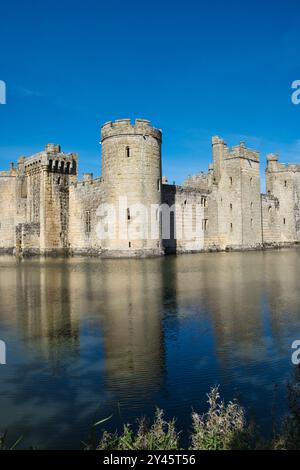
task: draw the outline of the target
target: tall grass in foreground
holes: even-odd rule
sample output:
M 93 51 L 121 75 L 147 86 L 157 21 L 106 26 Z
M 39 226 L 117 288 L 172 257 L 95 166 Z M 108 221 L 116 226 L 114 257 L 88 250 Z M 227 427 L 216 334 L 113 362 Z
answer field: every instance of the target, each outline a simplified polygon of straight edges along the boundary
M 273 437 L 268 440 L 264 439 L 255 425 L 247 422 L 245 409 L 236 401 L 231 401 L 227 404 L 221 399 L 218 387 L 212 388 L 208 395 L 208 409 L 206 413 L 200 414 L 193 412 L 191 416 L 191 428 L 188 436 L 188 449 L 193 450 L 259 450 L 263 449 L 282 450 L 300 450 L 300 368 L 296 367 L 292 381 L 287 386 L 287 397 L 290 412 L 278 428 L 273 431 Z M 85 446 L 86 449 L 96 448 L 98 450 L 172 450 L 181 449 L 182 432 L 177 431 L 175 419 L 166 421 L 162 410 L 157 409 L 152 423 L 143 418 L 138 421 L 137 431 L 128 424 L 124 425 L 122 431 L 113 433 L 103 432 L 96 446 Z
M 244 410 L 236 401 L 226 404 L 221 400 L 218 388 L 214 387 L 208 395 L 208 412 L 202 415 L 193 412 L 191 418 L 191 432 L 189 438 L 189 448 L 193 450 L 214 450 L 247 449 L 253 448 L 253 433 L 251 429 L 247 424 Z M 182 433 L 176 430 L 176 423 L 175 419 L 166 421 L 162 410 L 157 409 L 152 423 L 150 423 L 144 418 L 139 420 L 136 432 L 129 424 L 124 425 L 121 432 L 110 433 L 104 431 L 96 448 L 98 450 L 173 450 L 180 449 L 180 444 Z M 92 447 L 87 445 L 87 449 Z

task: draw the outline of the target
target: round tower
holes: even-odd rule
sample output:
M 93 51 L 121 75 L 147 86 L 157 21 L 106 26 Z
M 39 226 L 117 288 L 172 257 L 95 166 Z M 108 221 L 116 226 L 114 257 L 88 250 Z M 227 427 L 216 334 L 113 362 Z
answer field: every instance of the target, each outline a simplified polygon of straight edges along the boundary
M 128 118 L 104 124 L 101 129 L 102 157 L 102 174 L 105 191 L 105 203 L 115 208 L 115 218 L 114 231 L 111 226 L 104 229 L 109 233 L 102 242 L 103 249 L 114 251 L 116 255 L 153 256 L 162 254 L 160 222 L 160 214 L 158 209 L 161 203 L 161 151 L 162 135 L 161 131 L 152 127 L 149 121 L 141 119 L 136 119 L 134 125 Z M 107 211 L 102 214 L 103 224 L 107 226 L 108 219 L 104 220 Z

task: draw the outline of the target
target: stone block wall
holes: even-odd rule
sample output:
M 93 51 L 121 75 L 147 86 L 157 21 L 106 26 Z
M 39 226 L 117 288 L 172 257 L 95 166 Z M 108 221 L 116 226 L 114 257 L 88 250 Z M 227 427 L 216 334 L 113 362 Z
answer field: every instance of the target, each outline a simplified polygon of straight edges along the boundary
M 21 255 L 28 256 L 40 254 L 40 223 L 22 223 L 17 225 L 16 230 L 16 246 L 15 251 L 16 255 Z
M 300 241 L 300 165 L 286 165 L 279 163 L 277 155 L 270 154 L 267 158 L 266 181 L 267 189 L 267 193 L 276 197 L 279 201 L 279 221 L 281 236 L 281 243 L 292 243 L 296 241 Z
M 101 219 L 97 212 L 101 203 L 105 200 L 105 192 L 102 178 L 98 178 L 94 180 L 91 178 L 87 180 L 72 184 L 70 187 L 70 201 L 69 206 L 70 210 L 69 227 L 69 246 L 71 253 L 78 254 L 100 254 L 103 250 L 103 242 L 96 232 Z
M 279 200 L 273 196 L 266 194 L 261 195 L 262 213 L 262 222 L 263 242 L 265 247 L 272 246 L 276 246 L 281 244 L 281 226 L 280 205 Z
M 205 246 L 204 239 L 208 227 L 206 215 L 206 209 L 208 197 L 207 192 L 200 192 L 190 187 L 182 187 L 173 185 L 163 185 L 162 196 L 162 228 L 170 226 L 169 237 L 163 237 L 163 246 L 168 253 L 183 253 L 204 251 Z
M 15 246 L 15 216 L 17 211 L 16 204 L 16 172 L 14 168 L 10 170 L 5 172 L 0 172 L 0 242 L 0 252 L 7 251 L 12 252 Z

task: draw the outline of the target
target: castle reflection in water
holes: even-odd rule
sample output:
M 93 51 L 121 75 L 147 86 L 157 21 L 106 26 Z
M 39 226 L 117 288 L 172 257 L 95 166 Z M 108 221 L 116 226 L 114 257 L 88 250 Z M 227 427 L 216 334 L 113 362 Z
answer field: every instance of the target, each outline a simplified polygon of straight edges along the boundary
M 34 422 L 32 436 L 44 435 L 53 446 L 56 439 L 46 434 L 57 412 L 66 428 L 58 433 L 61 439 L 74 422 L 72 414 L 81 413 L 84 424 L 91 418 L 90 414 L 98 399 L 105 413 L 118 404 L 127 417 L 143 414 L 157 405 L 164 407 L 169 415 L 187 413 L 191 408 L 204 403 L 202 397 L 212 384 L 219 383 L 229 395 L 239 388 L 251 399 L 254 407 L 256 402 L 263 402 L 271 397 L 271 385 L 283 383 L 290 367 L 291 341 L 300 338 L 300 297 L 299 292 L 300 252 L 296 249 L 266 252 L 202 254 L 142 260 L 105 260 L 81 258 L 63 259 L 30 259 L 18 262 L 12 257 L 0 257 L 0 337 L 8 343 L 8 365 L 0 369 L 0 410 L 5 426 L 14 427 L 24 419 L 29 423 L 29 415 L 42 413 L 44 399 L 51 411 Z M 78 436 L 83 432 L 83 426 L 77 418 Z

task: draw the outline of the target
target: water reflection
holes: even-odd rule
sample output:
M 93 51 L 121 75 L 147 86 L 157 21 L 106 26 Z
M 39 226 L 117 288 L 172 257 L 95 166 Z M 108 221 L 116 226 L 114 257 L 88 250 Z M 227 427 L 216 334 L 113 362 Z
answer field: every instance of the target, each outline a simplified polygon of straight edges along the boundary
M 247 404 L 253 406 L 263 423 L 268 423 L 270 412 L 263 404 L 271 398 L 273 384 L 279 384 L 279 412 L 284 411 L 284 381 L 290 370 L 291 342 L 300 337 L 300 298 L 299 293 L 300 251 L 295 249 L 269 252 L 205 254 L 146 260 L 50 259 L 32 259 L 17 263 L 14 258 L 0 257 L 0 338 L 6 340 L 10 353 L 7 366 L 0 368 L 0 427 L 13 428 L 14 433 L 25 427 L 28 441 L 35 443 L 38 437 L 49 447 L 76 447 L 87 431 L 97 406 L 103 416 L 113 411 L 112 428 L 121 422 L 115 411 L 117 404 L 122 408 L 122 418 L 127 420 L 153 411 L 155 405 L 165 408 L 169 415 L 177 415 L 180 425 L 186 426 L 191 408 L 203 408 L 206 391 L 216 383 L 221 383 L 225 397 L 231 398 L 238 390 Z
M 102 272 L 101 283 L 98 287 L 102 291 L 101 320 L 101 325 L 104 349 L 106 385 L 127 402 L 132 393 L 137 394 L 139 387 L 143 393 L 140 400 L 145 400 L 153 391 L 157 391 L 163 382 L 164 362 L 164 343 L 162 319 L 162 280 L 161 259 L 148 262 L 137 263 L 132 261 L 118 261 L 105 264 Z

